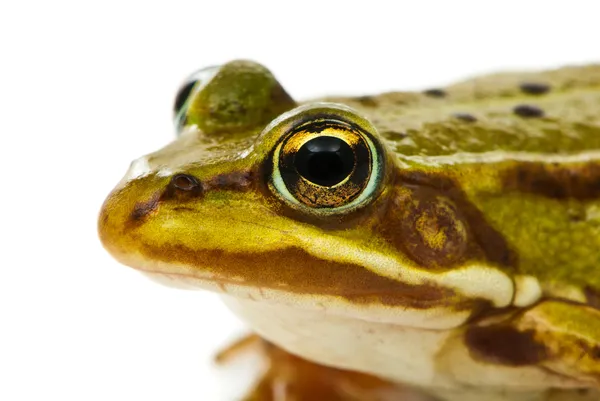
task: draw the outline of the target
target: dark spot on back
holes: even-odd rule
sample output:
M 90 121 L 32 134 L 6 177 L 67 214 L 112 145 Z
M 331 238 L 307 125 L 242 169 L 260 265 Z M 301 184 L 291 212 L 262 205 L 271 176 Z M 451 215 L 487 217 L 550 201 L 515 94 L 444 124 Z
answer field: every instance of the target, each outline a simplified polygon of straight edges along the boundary
M 391 130 L 389 131 L 384 131 L 380 134 L 385 138 L 390 139 L 390 140 L 399 141 L 409 136 L 405 133 Z
M 537 364 L 547 358 L 547 351 L 543 344 L 536 342 L 533 330 L 521 332 L 510 326 L 505 326 L 475 326 L 468 328 L 465 334 L 465 343 L 474 359 L 477 359 L 492 363 L 513 366 L 524 366 Z
M 513 113 L 521 117 L 526 118 L 540 118 L 544 116 L 544 111 L 537 106 L 529 105 L 519 105 L 513 108 Z
M 453 117 L 461 121 L 466 122 L 472 123 L 477 121 L 477 118 L 474 116 L 470 114 L 466 113 L 455 113 L 454 112 Z
M 446 97 L 447 93 L 444 90 L 436 88 L 431 88 L 433 89 L 430 89 L 423 91 L 423 94 L 429 97 L 436 98 L 442 98 Z
M 504 189 L 528 193 L 555 199 L 566 199 L 589 200 L 600 197 L 600 163 L 590 163 L 579 165 L 547 164 L 539 162 L 522 162 L 504 172 L 502 178 Z
M 378 101 L 372 96 L 361 96 L 356 98 L 357 102 L 366 107 L 375 107 L 378 105 Z
M 519 87 L 522 92 L 526 94 L 535 95 L 542 95 L 547 93 L 550 91 L 550 87 L 548 84 L 532 82 L 523 82 Z

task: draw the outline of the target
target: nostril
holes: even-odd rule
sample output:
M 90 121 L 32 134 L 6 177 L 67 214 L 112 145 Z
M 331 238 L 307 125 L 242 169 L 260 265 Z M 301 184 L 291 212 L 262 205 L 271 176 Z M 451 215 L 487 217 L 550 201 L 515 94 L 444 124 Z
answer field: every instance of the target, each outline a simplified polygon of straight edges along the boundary
M 171 181 L 174 187 L 180 190 L 187 191 L 191 191 L 199 188 L 200 186 L 199 182 L 195 177 L 185 174 L 178 174 L 173 176 Z
M 160 197 L 160 201 L 165 201 L 175 199 L 179 201 L 183 201 L 195 199 L 203 194 L 203 189 L 202 185 L 199 179 L 191 175 L 185 174 L 177 174 L 172 176 L 169 183 Z

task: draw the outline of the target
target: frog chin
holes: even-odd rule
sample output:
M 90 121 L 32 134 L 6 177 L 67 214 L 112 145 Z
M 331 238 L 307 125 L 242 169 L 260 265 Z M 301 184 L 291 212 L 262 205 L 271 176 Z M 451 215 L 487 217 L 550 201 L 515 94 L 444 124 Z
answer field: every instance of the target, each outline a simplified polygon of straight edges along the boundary
M 324 365 L 366 373 L 397 382 L 441 390 L 446 399 L 463 401 L 467 399 L 505 400 L 506 398 L 487 398 L 495 391 L 505 394 L 508 390 L 524 394 L 542 391 L 548 385 L 559 388 L 581 388 L 582 383 L 534 366 L 506 367 L 474 360 L 463 340 L 461 328 L 428 328 L 415 326 L 416 318 L 412 315 L 412 321 L 398 322 L 369 319 L 350 313 L 339 313 L 327 307 L 322 310 L 277 302 L 264 302 L 225 293 L 222 297 L 227 306 L 238 316 L 247 323 L 262 337 L 293 354 Z M 461 390 L 481 388 L 480 398 L 465 398 L 465 394 L 459 391 L 455 397 L 446 397 L 448 390 Z M 437 321 L 443 321 L 444 317 L 438 315 Z M 375 315 L 381 311 L 372 311 Z
M 226 281 L 208 273 L 203 276 L 142 270 L 148 277 L 163 284 L 177 288 L 216 291 L 230 310 L 262 337 L 293 354 L 324 365 L 366 373 L 397 382 L 426 387 L 434 391 L 440 391 L 449 401 L 467 400 L 465 389 L 482 388 L 481 399 L 505 400 L 502 398 L 486 398 L 498 388 L 503 395 L 507 390 L 524 394 L 535 394 L 549 386 L 560 388 L 577 388 L 583 386 L 579 381 L 533 366 L 513 367 L 479 362 L 473 359 L 462 337 L 463 328 L 473 311 L 467 310 L 455 310 L 450 307 L 433 307 L 424 309 L 376 304 L 356 304 L 335 296 L 294 293 L 279 289 L 261 288 L 230 280 Z M 457 391 L 456 397 L 451 397 L 449 391 Z

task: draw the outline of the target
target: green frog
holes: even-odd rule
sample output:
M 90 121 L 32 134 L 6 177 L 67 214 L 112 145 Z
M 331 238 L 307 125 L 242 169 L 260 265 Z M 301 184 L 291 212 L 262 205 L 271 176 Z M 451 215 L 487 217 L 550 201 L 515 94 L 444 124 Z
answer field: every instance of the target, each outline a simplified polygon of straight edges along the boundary
M 263 341 L 251 349 L 262 354 L 271 365 L 246 400 L 333 400 L 564 401 L 600 400 L 600 65 L 575 66 L 537 73 L 505 73 L 476 78 L 441 89 L 351 97 L 329 97 L 300 103 L 293 99 L 268 69 L 252 61 L 239 60 L 197 71 L 182 86 L 175 100 L 176 139 L 159 151 L 137 159 L 106 200 L 99 216 L 99 234 L 104 247 L 119 261 L 171 286 L 216 291 Z

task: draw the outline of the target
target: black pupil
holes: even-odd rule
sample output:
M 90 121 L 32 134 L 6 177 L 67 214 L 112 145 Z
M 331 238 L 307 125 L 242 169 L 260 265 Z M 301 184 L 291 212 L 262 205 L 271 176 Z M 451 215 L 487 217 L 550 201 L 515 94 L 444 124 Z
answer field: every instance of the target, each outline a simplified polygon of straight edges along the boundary
M 175 114 L 179 113 L 179 112 L 185 103 L 197 81 L 194 80 L 187 83 L 179 89 L 175 99 L 174 106 L 174 110 Z
M 354 153 L 350 146 L 344 141 L 336 137 L 326 136 L 320 136 L 309 141 L 302 146 L 294 157 L 294 165 L 298 173 L 307 180 L 315 184 L 323 186 L 333 186 L 341 182 L 352 173 L 354 167 L 355 159 Z

